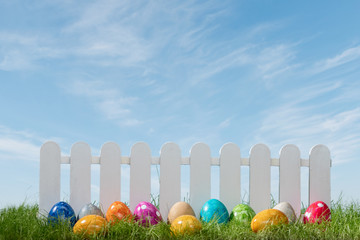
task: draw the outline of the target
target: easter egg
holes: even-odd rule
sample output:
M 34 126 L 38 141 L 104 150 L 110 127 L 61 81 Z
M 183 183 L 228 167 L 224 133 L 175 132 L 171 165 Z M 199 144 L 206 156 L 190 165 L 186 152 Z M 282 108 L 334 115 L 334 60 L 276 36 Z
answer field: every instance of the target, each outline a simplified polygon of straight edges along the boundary
M 79 219 L 83 218 L 84 216 L 91 215 L 98 215 L 102 217 L 104 217 L 103 213 L 102 212 L 98 207 L 91 203 L 87 203 L 89 204 L 84 205 L 80 210 L 77 217 Z
M 325 203 L 321 201 L 317 201 L 317 202 L 312 203 L 307 209 L 304 215 L 303 221 L 305 222 L 303 223 L 319 223 L 319 224 L 324 221 L 330 221 L 331 213 L 331 212 L 329 208 Z
M 202 227 L 202 226 L 200 222 L 195 216 L 191 215 L 182 215 L 173 220 L 173 221 L 170 228 L 171 232 L 176 236 L 183 235 L 190 235 L 200 231 Z
M 200 212 L 200 217 L 202 220 L 206 222 L 215 221 L 218 223 L 227 223 L 229 219 L 229 214 L 226 207 L 225 206 L 222 202 L 216 199 L 211 199 L 205 203 L 202 208 Z
M 72 225 L 70 226 L 74 226 L 76 219 L 75 213 L 73 209 L 68 203 L 62 201 L 57 203 L 50 209 L 48 216 L 48 222 L 51 224 L 53 224 L 61 222 L 68 222 Z
M 127 205 L 122 202 L 118 201 L 116 201 L 110 205 L 106 213 L 106 221 L 114 223 L 120 221 L 126 221 L 131 222 L 133 218 L 133 216 L 130 210 L 127 206 Z
M 251 228 L 253 232 L 257 232 L 264 229 L 265 228 L 272 225 L 284 224 L 288 224 L 289 221 L 286 215 L 282 212 L 276 209 L 267 209 L 262 211 L 255 215 L 251 222 Z
M 106 219 L 98 215 L 87 215 L 82 218 L 78 220 L 76 224 L 74 225 L 73 232 L 76 234 L 80 234 L 85 236 L 89 236 L 98 234 L 100 232 L 105 229 L 106 225 Z
M 134 212 L 135 218 L 135 219 L 140 225 L 144 226 L 155 225 L 163 220 L 162 219 L 162 218 L 159 210 L 152 204 L 148 202 L 140 202 L 135 208 Z
M 184 202 L 178 202 L 174 204 L 169 211 L 167 220 L 170 225 L 173 221 L 175 219 L 180 216 L 185 215 L 191 215 L 195 217 L 195 213 L 191 206 L 188 203 Z
M 254 210 L 249 206 L 245 204 L 237 204 L 233 209 L 230 215 L 230 220 L 234 220 L 243 223 L 251 223 L 251 221 L 256 214 Z
M 294 223 L 296 220 L 296 216 L 295 212 L 293 208 L 290 204 L 291 203 L 285 202 L 280 202 L 280 203 L 276 205 L 273 209 L 276 209 L 282 212 L 287 216 L 290 223 Z

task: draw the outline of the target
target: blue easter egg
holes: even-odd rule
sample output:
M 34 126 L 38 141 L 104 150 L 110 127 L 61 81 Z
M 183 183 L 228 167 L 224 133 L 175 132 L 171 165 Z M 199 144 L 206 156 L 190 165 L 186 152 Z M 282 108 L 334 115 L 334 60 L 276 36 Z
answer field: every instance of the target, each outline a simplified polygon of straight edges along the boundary
M 57 203 L 51 208 L 51 209 L 48 215 L 48 222 L 51 224 L 55 224 L 61 222 L 68 222 L 71 224 L 72 228 L 76 222 L 76 217 L 75 213 L 73 209 L 68 203 L 62 201 Z
M 211 199 L 205 203 L 202 208 L 200 212 L 200 219 L 201 219 L 206 222 L 215 221 L 218 223 L 227 223 L 229 220 L 229 214 L 227 209 L 224 204 L 220 201 L 216 199 Z

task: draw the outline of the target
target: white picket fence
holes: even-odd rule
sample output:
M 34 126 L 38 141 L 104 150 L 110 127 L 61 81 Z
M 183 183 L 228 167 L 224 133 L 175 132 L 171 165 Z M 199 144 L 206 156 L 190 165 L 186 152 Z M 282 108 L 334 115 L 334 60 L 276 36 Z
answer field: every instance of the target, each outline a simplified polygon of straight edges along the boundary
M 217 165 L 220 169 L 220 185 L 219 200 L 225 204 L 230 212 L 235 205 L 241 203 L 241 166 L 249 166 L 249 194 L 250 206 L 257 212 L 270 207 L 271 167 L 279 167 L 279 202 L 285 201 L 291 204 L 299 216 L 301 208 L 301 182 L 300 178 L 301 167 L 309 167 L 309 203 L 321 200 L 330 206 L 330 175 L 331 161 L 329 149 L 323 145 L 316 145 L 310 150 L 309 159 L 300 159 L 300 150 L 294 145 L 286 145 L 280 149 L 280 158 L 271 158 L 269 148 L 263 144 L 256 144 L 251 148 L 249 158 L 242 158 L 239 147 L 235 144 L 229 142 L 221 147 L 219 157 L 212 157 L 208 145 L 201 143 L 194 144 L 191 149 L 189 157 L 182 157 L 180 147 L 174 143 L 166 143 L 162 146 L 159 157 L 153 157 L 149 147 L 144 141 L 132 145 L 130 157 L 122 156 L 120 148 L 116 143 L 112 142 L 105 143 L 102 147 L 100 156 L 92 156 L 90 147 L 87 143 L 81 142 L 76 143 L 72 146 L 70 156 L 62 156 L 60 148 L 57 143 L 50 141 L 43 144 L 40 151 L 40 165 L 39 204 L 40 213 L 47 213 L 53 205 L 60 200 L 60 174 L 61 164 L 70 164 L 70 204 L 77 213 L 82 206 L 91 201 L 91 164 L 100 164 L 100 202 L 105 211 L 113 201 L 120 201 L 121 173 L 121 164 L 130 164 L 130 207 L 131 211 L 141 201 L 150 201 L 151 193 L 151 164 L 160 164 L 160 179 L 159 202 L 161 214 L 166 218 L 168 211 L 174 203 L 181 200 L 181 165 L 190 165 L 190 203 L 197 215 L 200 211 L 201 207 L 210 198 L 211 186 L 211 165 Z

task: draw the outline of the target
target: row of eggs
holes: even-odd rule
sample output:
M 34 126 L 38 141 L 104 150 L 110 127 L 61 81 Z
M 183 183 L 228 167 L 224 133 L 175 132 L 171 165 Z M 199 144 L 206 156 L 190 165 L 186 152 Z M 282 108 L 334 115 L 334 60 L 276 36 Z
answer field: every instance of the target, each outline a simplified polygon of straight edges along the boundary
M 108 222 L 113 225 L 121 221 L 126 221 L 130 222 L 134 220 L 143 226 L 155 225 L 163 220 L 159 210 L 152 204 L 148 202 L 141 202 L 136 206 L 133 215 L 127 205 L 118 200 L 110 205 L 106 213 L 106 218 L 98 207 L 90 203 L 81 208 L 76 218 L 74 211 L 70 205 L 65 202 L 60 202 L 54 205 L 49 213 L 48 219 L 50 223 L 54 223 L 60 220 L 69 220 L 73 229 L 74 233 L 89 235 L 96 234 L 103 230 Z M 228 221 L 232 220 L 244 223 L 251 223 L 251 227 L 254 232 L 261 230 L 270 225 L 284 224 L 296 222 L 296 215 L 292 207 L 289 203 L 285 202 L 280 203 L 273 208 L 264 210 L 256 214 L 254 210 L 249 206 L 244 204 L 239 204 L 235 206 L 230 215 L 222 202 L 216 199 L 209 199 L 203 206 L 200 212 L 200 219 L 205 222 L 227 223 Z M 188 234 L 201 230 L 202 226 L 200 221 L 196 218 L 195 213 L 190 205 L 185 202 L 178 202 L 173 205 L 169 211 L 167 221 L 171 225 L 170 229 L 175 235 L 187 233 Z M 304 223 L 319 223 L 330 220 L 330 210 L 324 202 L 318 201 L 310 205 L 305 212 L 303 220 Z

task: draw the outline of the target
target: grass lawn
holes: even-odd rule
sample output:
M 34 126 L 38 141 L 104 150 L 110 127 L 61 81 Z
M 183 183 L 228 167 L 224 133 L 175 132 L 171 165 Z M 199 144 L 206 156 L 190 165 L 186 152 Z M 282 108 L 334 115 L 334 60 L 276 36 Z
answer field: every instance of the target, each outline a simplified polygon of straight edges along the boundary
M 195 235 L 189 236 L 173 237 L 168 226 L 165 222 L 149 228 L 140 227 L 135 223 L 125 223 L 119 224 L 110 228 L 105 233 L 92 238 L 95 239 L 360 239 L 360 206 L 357 202 L 346 205 L 338 203 L 333 203 L 331 211 L 331 223 L 318 225 L 319 224 L 304 224 L 300 222 L 288 225 L 274 226 L 256 234 L 251 231 L 250 224 L 240 224 L 235 222 L 231 222 L 225 225 L 211 224 L 203 223 L 203 227 L 201 231 Z M 22 205 L 18 207 L 11 207 L 1 210 L 0 215 L 0 239 L 81 239 L 81 237 L 75 235 L 66 224 L 54 226 L 48 225 L 46 219 L 37 219 L 38 206 Z

